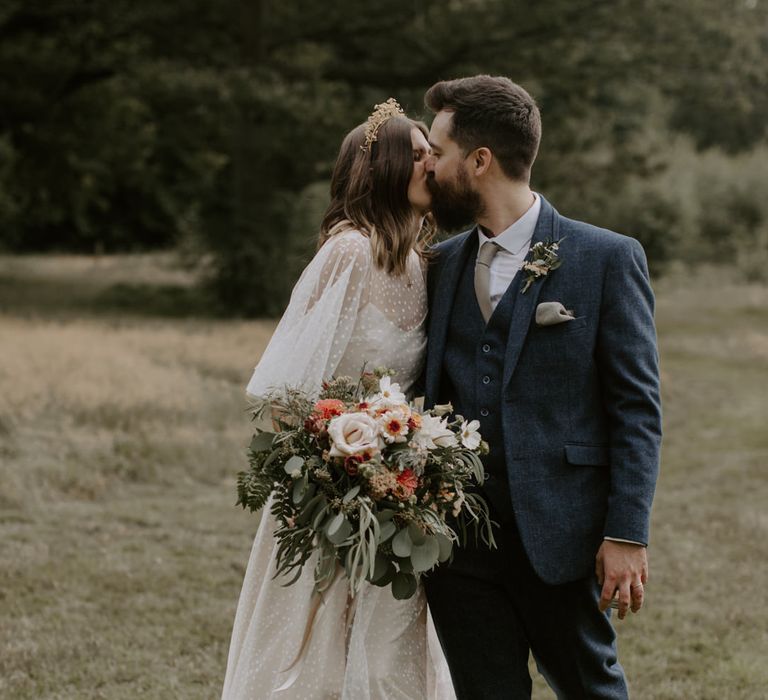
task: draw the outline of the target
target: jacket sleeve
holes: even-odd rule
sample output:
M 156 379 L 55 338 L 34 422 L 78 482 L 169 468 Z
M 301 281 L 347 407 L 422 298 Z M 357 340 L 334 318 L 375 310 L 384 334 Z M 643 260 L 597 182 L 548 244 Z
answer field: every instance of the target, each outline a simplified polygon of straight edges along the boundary
M 348 346 L 361 308 L 367 296 L 372 259 L 368 238 L 359 233 L 349 231 L 337 234 L 325 243 L 305 270 L 293 290 L 289 304 L 255 370 L 246 390 L 250 397 L 257 398 L 289 386 L 311 394 L 318 392 L 323 381 L 333 375 Z
M 648 544 L 650 513 L 658 473 L 661 439 L 661 413 L 659 379 L 659 364 L 654 319 L 654 299 L 650 284 L 645 254 L 640 244 L 632 238 L 622 238 L 613 251 L 605 273 L 596 351 L 605 411 L 608 421 L 611 474 L 608 508 L 604 530 L 605 537 L 630 540 Z

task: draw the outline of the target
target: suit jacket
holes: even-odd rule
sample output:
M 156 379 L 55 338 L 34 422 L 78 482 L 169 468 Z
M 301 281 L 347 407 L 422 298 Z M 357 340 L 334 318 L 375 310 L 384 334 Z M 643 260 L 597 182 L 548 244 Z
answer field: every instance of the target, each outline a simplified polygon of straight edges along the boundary
M 562 217 L 544 198 L 532 241 L 559 240 L 562 265 L 518 295 L 509 328 L 504 361 L 501 415 L 507 475 L 515 520 L 531 564 L 545 582 L 555 584 L 587 576 L 594 571 L 594 557 L 604 536 L 648 543 L 651 506 L 658 472 L 661 435 L 658 358 L 653 314 L 654 303 L 644 252 L 637 240 Z M 460 273 L 479 243 L 470 230 L 436 246 L 428 277 L 430 309 L 427 356 L 424 381 L 426 406 L 449 401 L 442 365 L 450 317 Z M 575 319 L 558 325 L 537 326 L 534 318 L 538 303 L 555 300 L 574 312 Z M 524 275 L 520 271 L 511 284 L 521 289 Z

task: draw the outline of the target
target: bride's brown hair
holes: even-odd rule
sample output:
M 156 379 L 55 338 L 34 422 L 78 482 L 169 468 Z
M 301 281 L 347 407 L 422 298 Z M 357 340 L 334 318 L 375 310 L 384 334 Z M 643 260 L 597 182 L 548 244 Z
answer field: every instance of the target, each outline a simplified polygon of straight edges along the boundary
M 321 223 L 318 248 L 332 236 L 344 230 L 356 229 L 370 238 L 376 265 L 389 273 L 402 274 L 405 270 L 409 252 L 413 249 L 423 256 L 433 232 L 431 217 L 422 218 L 415 213 L 408 199 L 407 192 L 414 167 L 411 131 L 415 126 L 427 137 L 428 131 L 424 124 L 400 115 L 389 119 L 378 128 L 377 139 L 370 144 L 370 149 L 364 150 L 366 124 L 361 124 L 349 132 L 342 143 L 333 171 L 330 190 L 331 200 Z

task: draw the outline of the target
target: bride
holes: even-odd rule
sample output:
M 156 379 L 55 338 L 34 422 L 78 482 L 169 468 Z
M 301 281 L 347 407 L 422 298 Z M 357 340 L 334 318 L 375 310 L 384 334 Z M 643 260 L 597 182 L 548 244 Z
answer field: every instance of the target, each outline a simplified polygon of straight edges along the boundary
M 378 106 L 366 123 L 351 130 L 342 143 L 331 182 L 331 201 L 321 225 L 318 251 L 296 284 L 288 307 L 254 373 L 246 392 L 255 397 L 286 385 L 316 394 L 323 380 L 334 375 L 358 376 L 362 367 L 388 367 L 396 372 L 394 379 L 406 393 L 420 375 L 424 357 L 427 302 L 424 253 L 425 218 L 431 203 L 424 164 L 429 151 L 424 125 L 407 118 L 392 98 Z M 433 629 L 422 587 L 410 600 L 395 600 L 389 589 L 366 584 L 354 600 L 349 600 L 347 580 L 341 575 L 323 595 L 306 645 L 305 629 L 318 599 L 313 596 L 313 559 L 306 564 L 299 580 L 291 586 L 274 577 L 276 548 L 273 533 L 276 524 L 266 507 L 254 542 L 233 627 L 222 700 L 455 700 L 447 666 Z

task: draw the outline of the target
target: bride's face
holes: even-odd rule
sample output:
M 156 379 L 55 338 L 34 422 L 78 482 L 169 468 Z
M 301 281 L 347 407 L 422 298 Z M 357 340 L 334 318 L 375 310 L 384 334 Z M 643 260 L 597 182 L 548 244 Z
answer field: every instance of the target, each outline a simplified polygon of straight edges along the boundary
M 431 204 L 431 195 L 427 183 L 427 173 L 425 167 L 426 161 L 430 151 L 429 145 L 424 135 L 417 127 L 411 129 L 411 138 L 413 150 L 413 172 L 410 180 L 407 194 L 408 200 L 417 214 L 421 216 L 429 211 Z

